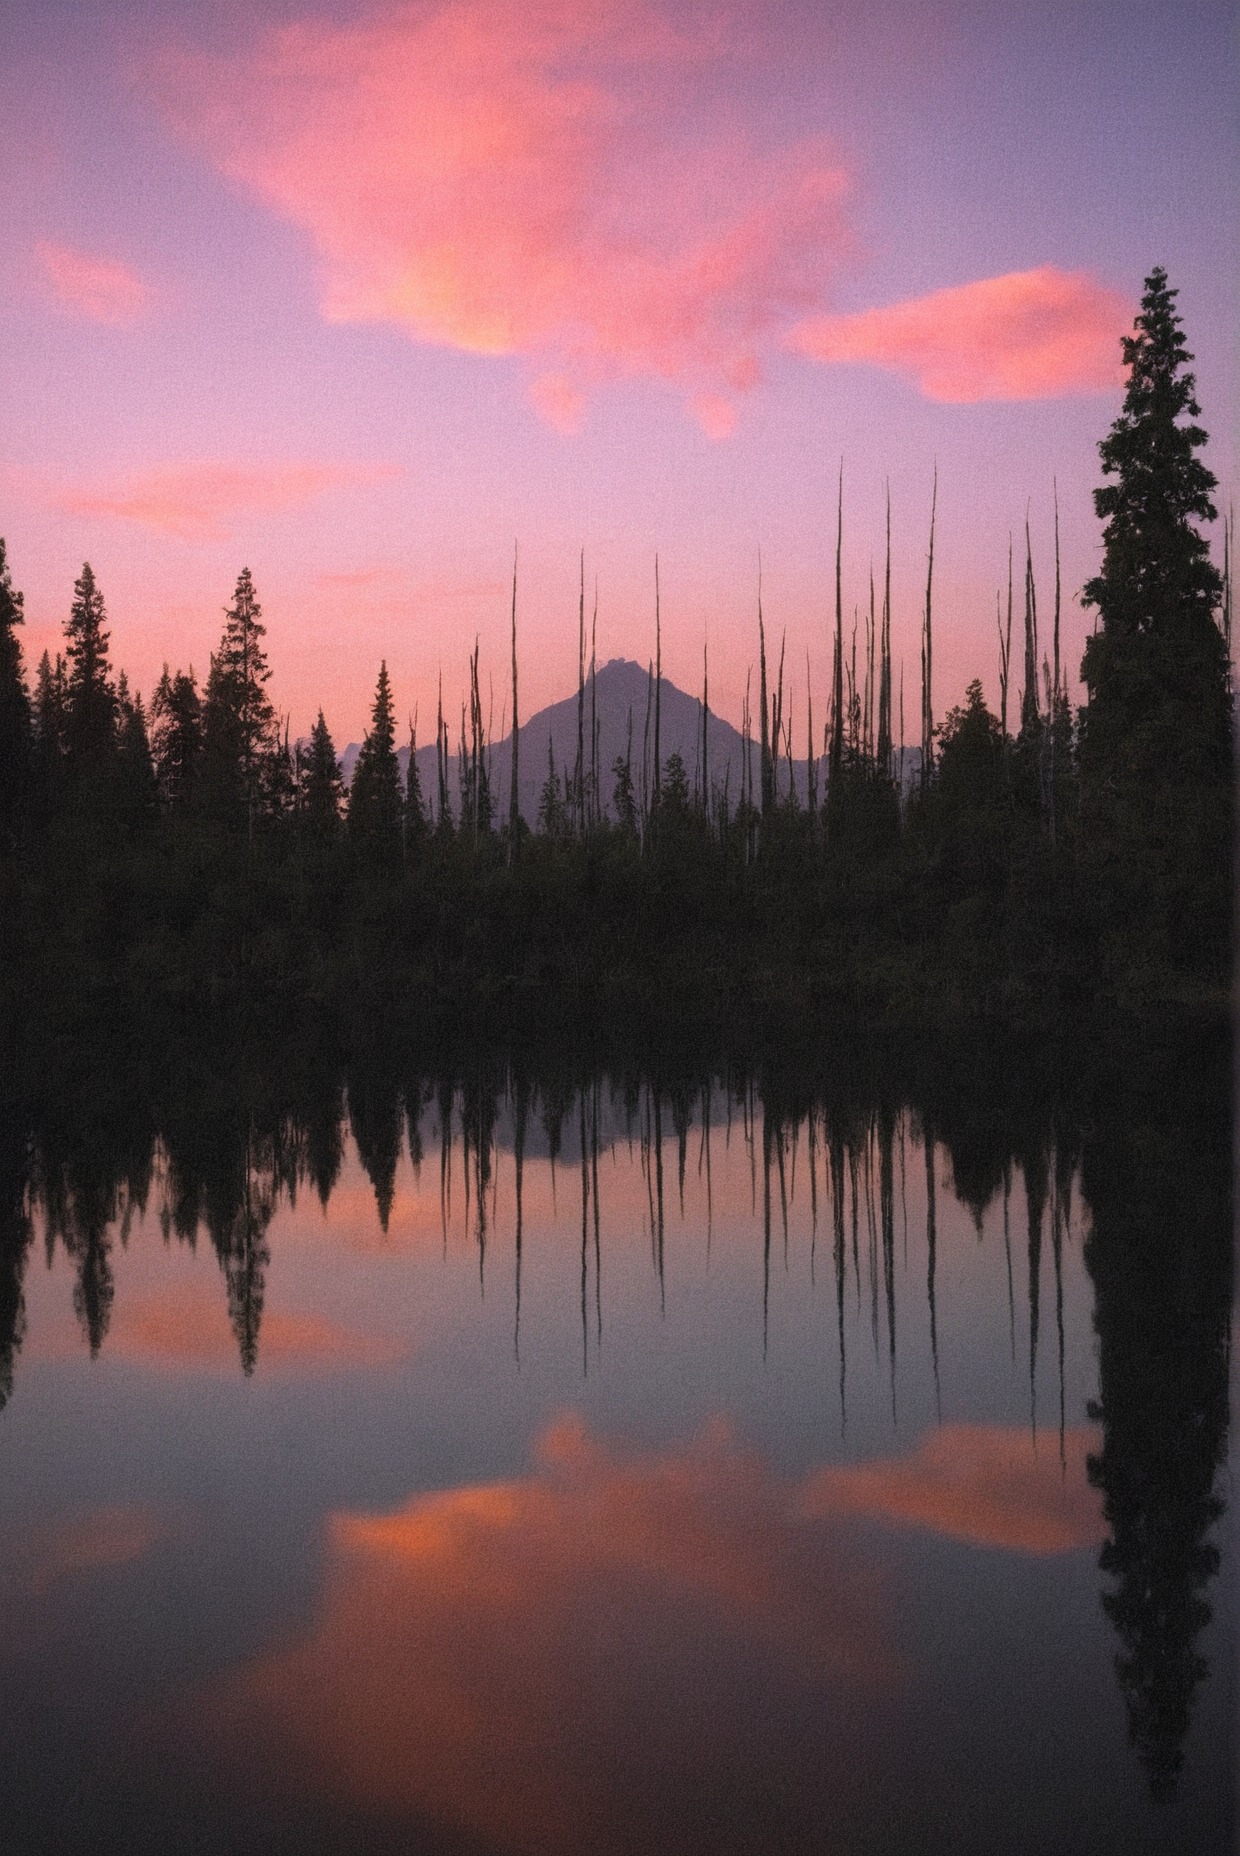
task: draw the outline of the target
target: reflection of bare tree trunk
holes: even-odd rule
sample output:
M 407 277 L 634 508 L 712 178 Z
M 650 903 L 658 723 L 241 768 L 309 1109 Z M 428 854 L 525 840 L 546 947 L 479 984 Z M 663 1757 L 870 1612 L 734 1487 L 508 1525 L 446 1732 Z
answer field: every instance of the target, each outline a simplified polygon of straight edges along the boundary
M 846 1370 L 844 1307 L 846 1269 L 844 1182 L 844 1146 L 842 1136 L 837 1130 L 831 1137 L 830 1161 L 833 1223 L 833 1245 L 836 1287 L 839 1357 L 839 1389 L 842 1433 L 846 1422 L 846 1406 L 845 1402 Z
M 657 1255 L 661 1313 L 665 1313 L 665 1284 L 664 1231 L 665 1227 L 661 1092 L 656 1085 L 653 1094 L 654 1131 L 653 1135 L 656 1189 L 657 1235 Z
M 528 1097 L 524 1079 L 518 1079 L 515 1088 L 514 1117 L 515 1229 L 515 1302 L 514 1325 L 514 1358 L 519 1362 L 523 1225 L 523 1173 Z
M 764 1111 L 762 1149 L 763 1187 L 763 1359 L 767 1356 L 769 1316 L 769 1290 L 771 1235 L 771 1191 L 770 1120 L 769 1111 Z
M 932 1126 L 923 1122 L 923 1133 L 925 1156 L 927 1205 L 926 1211 L 927 1259 L 927 1287 L 932 1357 L 936 1402 L 936 1413 L 941 1420 L 941 1406 L 937 1330 L 936 1289 L 937 1211 L 936 1195 L 935 1142 Z
M 583 1376 L 588 1376 L 588 1338 L 587 1313 L 589 1201 L 589 1178 L 584 1089 L 579 1092 L 579 1149 L 581 1185 L 580 1305 L 583 1355 Z
M 893 1425 L 896 1417 L 896 1342 L 894 1274 L 894 1122 L 890 1109 L 882 1108 L 878 1121 L 880 1216 L 889 1352 L 889 1369 Z
M 599 1099 L 600 1083 L 596 1078 L 593 1089 L 591 1136 L 591 1191 L 592 1195 L 595 1274 L 596 1338 L 600 1346 L 602 1335 L 601 1286 L 601 1244 L 598 1169 L 599 1135 Z
M 1036 1373 L 1040 1312 L 1040 1273 L 1043 1213 L 1046 1199 L 1045 1161 L 1042 1154 L 1029 1153 L 1024 1164 L 1028 1227 L 1028 1252 L 1030 1331 L 1030 1360 L 1029 1364 L 1031 1429 L 1036 1439 L 1037 1418 L 1036 1409 Z
M 1014 1295 L 1010 1231 L 1011 1165 L 1010 1160 L 1005 1160 L 1003 1170 L 1003 1225 L 1008 1287 L 1010 1342 L 1011 1359 L 1015 1361 L 1014 1322 Z

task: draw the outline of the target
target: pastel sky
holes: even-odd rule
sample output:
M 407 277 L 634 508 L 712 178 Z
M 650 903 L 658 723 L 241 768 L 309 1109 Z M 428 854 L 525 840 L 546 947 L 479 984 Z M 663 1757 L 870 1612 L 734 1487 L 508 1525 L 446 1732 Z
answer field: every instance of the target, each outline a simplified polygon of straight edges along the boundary
M 93 564 L 109 606 L 115 660 L 148 692 L 165 660 L 205 671 L 238 570 L 252 568 L 268 626 L 275 702 L 301 732 L 322 703 L 339 744 L 361 737 L 380 659 L 387 657 L 401 717 L 461 688 L 475 636 L 502 715 L 513 542 L 519 544 L 523 711 L 566 694 L 576 676 L 577 565 L 583 549 L 601 657 L 653 653 L 654 555 L 660 555 L 666 674 L 695 689 L 709 642 L 712 703 L 737 722 L 756 639 L 758 556 L 768 627 L 786 635 L 799 730 L 808 660 L 825 715 L 836 471 L 844 469 L 846 608 L 867 600 L 870 561 L 881 567 L 884 484 L 892 495 L 895 651 L 904 660 L 911 737 L 932 475 L 937 465 L 936 713 L 977 673 L 997 701 L 994 596 L 1029 515 L 1042 614 L 1052 607 L 1052 483 L 1061 508 L 1066 658 L 1075 666 L 1088 623 L 1074 596 L 1098 560 L 1096 445 L 1119 407 L 1119 344 L 1150 268 L 1164 263 L 1180 295 L 1223 496 L 1235 482 L 1238 106 L 1233 8 L 1223 0 L 866 0 L 738 0 L 733 6 L 626 0 L 6 0 L 0 21 L 0 524 L 27 607 L 27 656 L 55 646 L 83 558 Z

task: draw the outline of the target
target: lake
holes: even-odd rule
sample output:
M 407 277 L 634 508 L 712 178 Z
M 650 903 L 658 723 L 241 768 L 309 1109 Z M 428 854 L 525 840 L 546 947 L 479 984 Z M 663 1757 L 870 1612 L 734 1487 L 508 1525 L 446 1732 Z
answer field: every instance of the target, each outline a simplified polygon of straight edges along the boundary
M 824 1054 L 791 1074 L 766 1066 L 524 1068 L 490 1052 L 440 1067 L 407 1059 L 285 1077 L 188 1073 L 147 1097 L 121 1074 L 10 1107 L 0 1162 L 0 1586 L 0 1846 L 18 1852 L 958 1852 L 1224 1851 L 1234 1823 L 1234 1581 L 1227 1444 L 1232 1282 L 1229 1118 L 1218 1064 L 1109 1083 L 1083 1104 L 1042 1088 L 923 1088 L 888 1071 L 859 1081 Z

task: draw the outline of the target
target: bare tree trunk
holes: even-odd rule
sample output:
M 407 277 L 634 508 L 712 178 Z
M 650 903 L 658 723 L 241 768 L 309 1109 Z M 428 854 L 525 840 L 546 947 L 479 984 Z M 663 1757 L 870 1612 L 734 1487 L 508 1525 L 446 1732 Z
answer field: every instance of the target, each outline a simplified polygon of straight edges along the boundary
M 933 768 L 932 632 L 932 596 L 934 549 L 937 502 L 937 464 L 934 474 L 922 650 L 922 756 L 921 777 L 923 788 L 929 783 Z
M 844 724 L 843 703 L 842 602 L 842 464 L 841 460 L 838 485 L 837 510 L 837 540 L 835 562 L 835 627 L 833 669 L 833 723 L 831 747 L 829 797 L 837 797 L 843 761 Z
M 520 820 L 519 797 L 519 731 L 517 633 L 516 611 L 517 607 L 517 548 L 514 542 L 514 560 L 512 590 L 511 637 L 512 703 L 513 707 L 511 749 L 511 787 L 510 791 L 508 861 L 512 864 L 516 855 Z

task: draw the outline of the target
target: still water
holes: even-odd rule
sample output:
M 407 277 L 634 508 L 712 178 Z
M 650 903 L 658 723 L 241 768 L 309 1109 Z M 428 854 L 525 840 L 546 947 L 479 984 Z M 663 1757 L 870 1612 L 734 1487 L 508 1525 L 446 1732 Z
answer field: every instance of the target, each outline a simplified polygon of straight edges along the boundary
M 547 1084 L 492 1065 L 484 1074 L 336 1080 L 292 1103 L 210 1089 L 149 1114 L 129 1103 L 15 1120 L 6 1137 L 0 1263 L 0 1847 L 16 1852 L 1000 1852 L 1223 1851 L 1233 1826 L 1233 1558 L 1228 1537 L 1229 1164 L 1217 1138 L 1078 1125 L 1046 1104 L 1016 1123 L 926 1106 L 718 1075 L 673 1084 L 602 1074 Z

